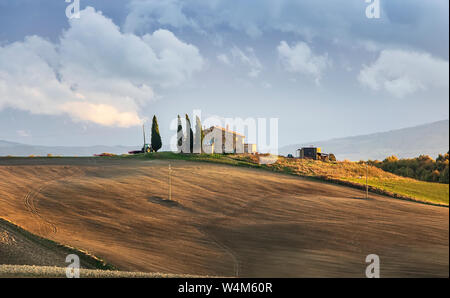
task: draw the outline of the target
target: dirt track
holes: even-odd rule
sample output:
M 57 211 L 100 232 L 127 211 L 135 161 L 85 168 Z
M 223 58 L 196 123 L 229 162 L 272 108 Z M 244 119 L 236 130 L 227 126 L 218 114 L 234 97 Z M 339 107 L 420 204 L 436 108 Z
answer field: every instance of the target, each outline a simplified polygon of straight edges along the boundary
M 29 231 L 62 243 L 89 251 L 123 270 L 185 274 L 266 277 L 364 277 L 366 256 L 371 253 L 380 255 L 382 277 L 449 276 L 449 209 L 398 200 L 375 195 L 366 200 L 362 191 L 259 170 L 204 163 L 172 161 L 172 199 L 177 202 L 168 201 L 168 161 L 149 161 L 67 158 L 49 159 L 0 159 L 0 216 L 16 223 Z

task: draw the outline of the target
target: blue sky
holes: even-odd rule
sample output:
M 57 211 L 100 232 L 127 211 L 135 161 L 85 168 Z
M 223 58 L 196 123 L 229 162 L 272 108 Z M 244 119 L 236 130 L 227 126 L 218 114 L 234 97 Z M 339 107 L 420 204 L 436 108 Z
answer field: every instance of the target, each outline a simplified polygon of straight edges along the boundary
M 140 122 L 157 114 L 163 139 L 167 143 L 174 132 L 168 128 L 175 115 L 201 110 L 203 116 L 268 118 L 279 117 L 279 146 L 401 128 L 448 118 L 449 100 L 448 72 L 449 62 L 448 1 L 380 0 L 381 12 L 379 19 L 367 19 L 365 11 L 368 4 L 363 0 L 280 1 L 258 0 L 165 1 L 147 0 L 114 1 L 110 0 L 81 0 L 81 18 L 68 20 L 65 11 L 68 4 L 61 0 L 0 0 L 0 139 L 42 145 L 141 144 Z

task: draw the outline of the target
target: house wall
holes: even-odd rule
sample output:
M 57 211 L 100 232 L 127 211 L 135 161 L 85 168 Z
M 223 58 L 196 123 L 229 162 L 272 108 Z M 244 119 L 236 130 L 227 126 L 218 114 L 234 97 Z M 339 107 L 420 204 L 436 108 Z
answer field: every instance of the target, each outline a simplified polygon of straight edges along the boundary
M 244 152 L 246 153 L 253 154 L 257 152 L 257 149 L 256 144 L 244 144 Z
M 244 153 L 244 136 L 228 131 L 226 131 L 216 127 L 211 129 L 205 130 L 204 144 L 208 144 L 203 148 L 207 147 L 211 147 L 212 144 L 214 144 L 213 148 L 206 149 L 215 153 Z
M 214 144 L 210 145 L 204 145 L 203 148 L 203 152 L 207 154 L 213 154 L 214 152 Z

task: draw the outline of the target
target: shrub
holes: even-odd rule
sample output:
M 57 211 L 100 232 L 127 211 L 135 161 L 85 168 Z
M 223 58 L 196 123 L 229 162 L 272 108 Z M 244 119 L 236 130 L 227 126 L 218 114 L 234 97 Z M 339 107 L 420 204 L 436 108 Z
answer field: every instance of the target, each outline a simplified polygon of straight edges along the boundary
M 338 161 L 337 160 L 334 154 L 332 153 L 330 153 L 329 156 L 329 161 L 334 162 Z

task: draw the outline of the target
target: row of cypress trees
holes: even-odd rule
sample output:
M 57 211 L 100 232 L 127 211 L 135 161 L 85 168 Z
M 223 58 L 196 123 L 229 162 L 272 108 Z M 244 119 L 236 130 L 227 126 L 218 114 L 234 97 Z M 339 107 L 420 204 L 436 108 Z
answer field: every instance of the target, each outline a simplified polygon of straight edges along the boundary
M 201 123 L 200 118 L 196 115 L 195 136 L 194 133 L 189 116 L 185 113 L 186 125 L 186 133 L 183 133 L 183 129 L 180 115 L 178 115 L 177 138 L 177 142 L 178 152 L 183 153 L 194 153 L 194 143 L 199 147 L 199 154 L 201 151 L 201 145 L 203 144 L 204 134 Z
M 178 122 L 177 133 L 178 137 L 177 141 L 177 145 L 179 149 L 179 152 L 186 153 L 194 153 L 194 141 L 201 146 L 204 138 L 204 134 L 201 123 L 200 118 L 196 115 L 195 136 L 194 133 L 189 116 L 185 113 L 186 125 L 186 134 L 183 133 L 183 129 L 180 115 L 178 115 Z M 152 119 L 151 136 L 151 146 L 153 151 L 156 152 L 162 148 L 162 142 L 157 119 L 155 114 Z

